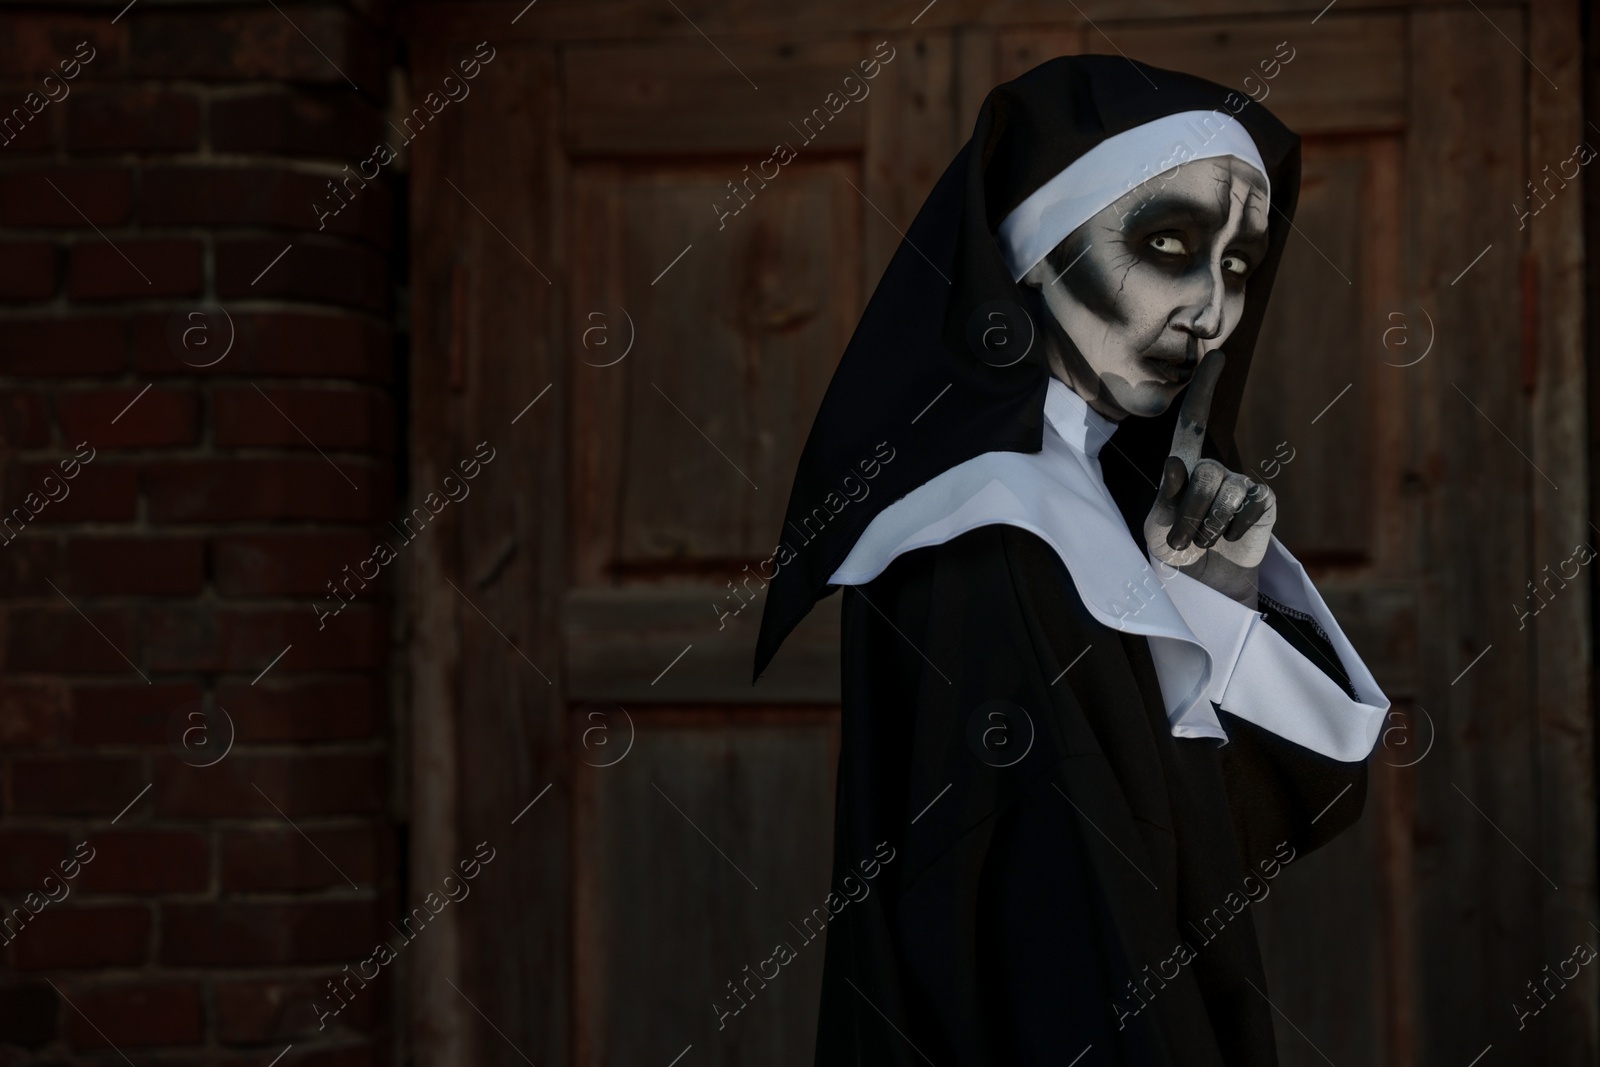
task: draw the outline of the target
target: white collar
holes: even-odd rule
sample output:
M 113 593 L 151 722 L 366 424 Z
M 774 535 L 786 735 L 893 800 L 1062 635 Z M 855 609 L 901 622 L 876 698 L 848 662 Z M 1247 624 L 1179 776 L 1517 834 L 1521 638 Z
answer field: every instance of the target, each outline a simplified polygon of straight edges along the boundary
M 1297 561 L 1272 537 L 1260 574 L 1262 592 L 1311 614 L 1327 632 L 1361 699 L 1353 702 L 1327 676 L 1262 623 L 1258 614 L 1163 563 L 1147 560 L 1143 545 L 1134 539 L 1104 483 L 1097 455 L 1115 427 L 1060 381 L 1049 380 L 1045 406 L 1046 424 L 1039 453 L 989 452 L 947 470 L 878 513 L 829 582 L 834 585 L 862 585 L 878 576 L 902 553 L 945 542 L 982 525 L 1007 524 L 1028 530 L 1049 544 L 1063 562 L 1086 609 L 1105 627 L 1146 637 L 1172 733 L 1176 737 L 1227 739 L 1212 704 L 1226 701 L 1229 712 L 1332 759 L 1348 762 L 1367 757 L 1390 705 Z M 1088 650 L 1059 649 L 1063 663 Z
M 1082 397 L 1060 380 L 1052 376 L 1048 384 L 1044 413 L 1047 420 L 1064 442 L 1075 450 L 1091 457 L 1097 457 L 1103 446 L 1119 425 L 1094 411 Z

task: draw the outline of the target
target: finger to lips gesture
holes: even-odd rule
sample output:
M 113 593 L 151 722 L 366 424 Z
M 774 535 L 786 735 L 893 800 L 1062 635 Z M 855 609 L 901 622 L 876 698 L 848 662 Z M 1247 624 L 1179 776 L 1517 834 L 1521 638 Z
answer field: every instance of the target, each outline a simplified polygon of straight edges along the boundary
M 1143 527 L 1151 555 L 1172 566 L 1179 567 L 1234 596 L 1254 588 L 1253 572 L 1264 556 L 1276 515 L 1275 496 L 1269 488 L 1200 455 L 1214 392 L 1225 364 L 1224 352 L 1216 349 L 1203 356 L 1185 396 L 1155 501 Z

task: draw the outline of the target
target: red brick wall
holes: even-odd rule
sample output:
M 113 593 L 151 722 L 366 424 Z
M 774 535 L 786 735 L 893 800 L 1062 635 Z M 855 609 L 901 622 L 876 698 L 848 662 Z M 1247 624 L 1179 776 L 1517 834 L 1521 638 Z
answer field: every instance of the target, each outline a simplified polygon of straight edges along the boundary
M 312 999 L 326 979 L 371 952 L 395 906 L 400 867 L 393 818 L 389 702 L 390 590 L 377 583 L 321 630 L 310 602 L 366 555 L 394 507 L 396 213 L 389 177 L 368 184 L 321 232 L 312 205 L 342 168 L 366 157 L 381 134 L 392 55 L 382 3 L 202 5 L 116 2 L 102 8 L 53 5 L 0 11 L 0 231 L 0 503 L 13 526 L 0 528 L 0 921 L 0 1063 L 120 1062 L 107 1041 L 138 1063 L 267 1063 L 292 1043 L 280 1065 L 392 1063 L 392 975 L 383 975 L 320 1030 Z M 208 767 L 230 732 L 220 720 L 186 735 L 186 707 L 208 696 L 225 710 L 235 736 L 226 757 Z

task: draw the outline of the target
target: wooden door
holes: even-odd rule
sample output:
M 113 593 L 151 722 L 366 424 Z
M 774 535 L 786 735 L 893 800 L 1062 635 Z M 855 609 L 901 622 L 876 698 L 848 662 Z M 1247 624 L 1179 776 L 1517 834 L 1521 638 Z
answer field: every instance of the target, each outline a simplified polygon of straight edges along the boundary
M 483 439 L 501 450 L 472 497 L 414 560 L 410 578 L 413 884 L 421 887 L 486 837 L 508 857 L 414 965 L 408 1010 L 418 1064 L 810 1064 L 822 948 L 793 927 L 827 894 L 837 731 L 837 598 L 823 603 L 753 689 L 748 676 L 761 603 L 753 566 L 769 553 L 800 446 L 841 349 L 889 256 L 992 85 L 1058 53 L 1114 52 L 1203 75 L 1264 99 L 1306 142 L 1301 206 L 1246 398 L 1240 449 L 1282 499 L 1282 536 L 1300 555 L 1395 704 L 1361 824 L 1324 852 L 1294 865 L 1257 910 L 1284 1063 L 1465 1064 L 1492 1042 L 1531 1063 L 1594 1063 L 1596 984 L 1586 974 L 1523 1035 L 1505 1005 L 1595 918 L 1585 592 L 1574 583 L 1524 630 L 1506 609 L 1543 562 L 1564 560 L 1584 529 L 1576 275 L 1576 194 L 1523 230 L 1511 209 L 1537 160 L 1563 160 L 1577 140 L 1576 18 L 1571 9 L 1337 6 L 1320 14 L 1206 0 L 1174 19 L 1163 4 L 887 4 L 820 0 L 756 7 L 546 0 L 419 6 L 412 36 L 414 94 L 434 85 L 484 38 L 497 50 L 468 100 L 413 146 L 414 486 L 428 486 Z M 783 940 L 798 956 L 735 1016 L 729 989 Z M 1570 89 L 1542 86 L 1525 55 Z

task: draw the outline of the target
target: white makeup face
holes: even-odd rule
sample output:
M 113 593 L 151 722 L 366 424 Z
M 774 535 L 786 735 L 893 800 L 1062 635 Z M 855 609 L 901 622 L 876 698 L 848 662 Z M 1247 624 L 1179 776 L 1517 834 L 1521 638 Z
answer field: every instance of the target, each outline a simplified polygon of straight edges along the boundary
M 1119 420 L 1127 415 L 1149 417 L 1162 413 L 1191 378 L 1202 356 L 1222 345 L 1242 317 L 1246 281 L 1266 255 L 1268 244 L 1267 180 L 1253 167 L 1229 156 L 1190 161 L 1137 187 L 1080 226 L 1022 279 L 1039 290 L 1055 324 L 1046 331 L 1053 370 L 1103 415 Z M 1054 332 L 1063 331 L 1072 344 L 1063 344 Z

